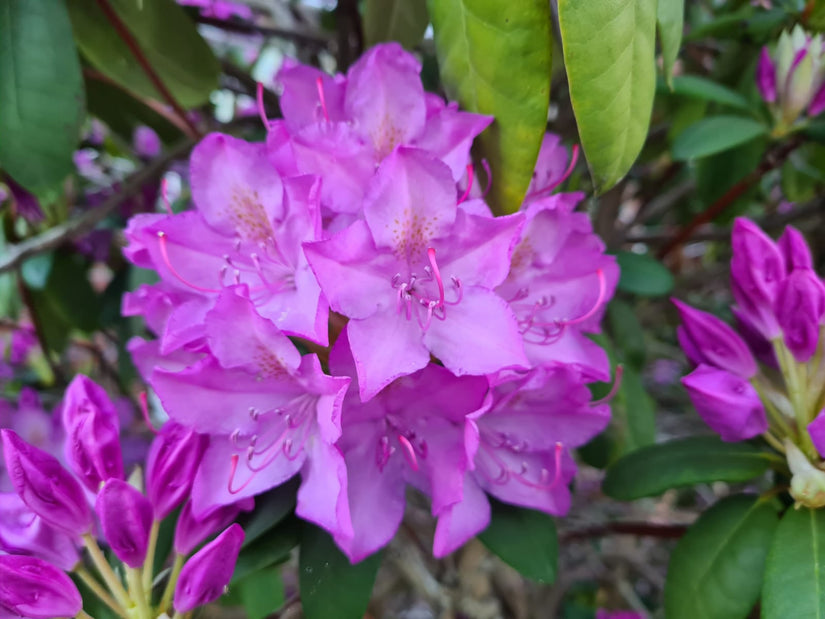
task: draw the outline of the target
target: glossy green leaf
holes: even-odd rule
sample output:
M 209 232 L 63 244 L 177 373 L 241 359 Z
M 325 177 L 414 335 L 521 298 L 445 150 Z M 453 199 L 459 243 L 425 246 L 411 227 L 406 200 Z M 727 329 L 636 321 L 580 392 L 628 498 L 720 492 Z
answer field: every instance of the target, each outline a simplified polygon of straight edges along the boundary
M 293 479 L 257 497 L 255 503 L 255 509 L 248 514 L 244 515 L 240 522 L 245 532 L 243 547 L 249 546 L 268 531 L 283 521 L 294 509 L 296 502 L 296 495 L 299 483 L 297 479 Z
M 637 157 L 647 137 L 655 89 L 655 41 L 657 0 L 604 0 L 598 1 L 558 0 L 559 21 L 571 99 L 583 147 L 597 190 L 602 193 L 613 186 L 626 174 Z
M 750 480 L 763 474 L 769 469 L 769 460 L 766 454 L 748 443 L 727 443 L 714 436 L 697 436 L 644 447 L 622 458 L 609 467 L 602 486 L 603 492 L 613 498 L 625 501 L 661 494 L 668 489 L 715 481 L 740 482 Z
M 825 510 L 796 509 L 789 508 L 783 517 L 775 534 L 765 570 L 765 580 L 762 593 L 762 619 L 825 619 Z
M 622 361 L 633 366 L 634 368 L 639 369 L 643 366 L 645 358 L 645 338 L 643 329 L 636 315 L 636 311 L 632 305 L 620 299 L 613 299 L 608 306 L 607 316 L 611 334 L 614 342 L 621 354 Z
M 308 619 L 362 619 L 367 608 L 378 568 L 381 562 L 381 552 L 374 554 L 353 566 L 337 547 L 331 537 L 324 531 L 305 522 L 302 532 L 299 562 L 299 584 L 304 616 Z
M 655 403 L 645 390 L 640 372 L 631 365 L 625 365 L 619 392 L 612 408 L 613 413 L 618 427 L 616 432 L 621 454 L 626 454 L 652 444 L 655 440 Z
M 668 619 L 746 619 L 759 597 L 762 584 L 764 566 L 779 519 L 776 510 L 770 503 L 757 500 L 755 496 L 737 495 L 724 498 L 700 516 L 678 543 L 671 556 L 665 588 L 665 612 Z
M 477 138 L 477 157 L 486 159 L 491 167 L 492 183 L 488 200 L 495 211 L 502 213 L 515 212 L 520 206 L 530 181 L 546 126 L 549 101 L 552 43 L 549 3 L 544 0 L 430 0 L 430 10 L 443 85 L 449 97 L 460 102 L 462 108 L 472 112 L 493 115 L 496 121 Z
M 677 58 L 683 34 L 685 5 L 685 0 L 658 0 L 657 13 L 657 20 L 663 60 L 663 68 L 666 81 L 672 86 L 672 74 L 674 65 Z
M 3 0 L 0 4 L 0 166 L 20 184 L 33 191 L 54 186 L 73 170 L 72 155 L 77 146 L 85 109 L 82 76 L 64 0 Z
M 366 0 L 363 22 L 364 34 L 368 46 L 387 41 L 397 41 L 407 48 L 412 49 L 420 43 L 429 23 L 429 17 L 427 7 L 427 0 Z
M 619 290 L 641 296 L 663 296 L 669 294 L 673 287 L 674 282 L 672 274 L 663 264 L 651 256 L 644 254 L 638 254 L 630 252 L 618 252 L 616 256 L 621 272 L 618 286 Z
M 489 549 L 525 577 L 540 583 L 552 583 L 556 577 L 558 561 L 558 541 L 554 520 L 546 514 L 537 511 L 505 504 L 491 499 L 492 512 L 490 525 L 478 537 Z
M 230 590 L 232 597 L 232 603 L 242 606 L 247 619 L 263 619 L 277 611 L 285 604 L 284 588 L 279 567 L 270 567 L 251 574 L 237 583 L 233 584 Z
M 767 134 L 768 130 L 766 126 L 752 119 L 738 116 L 716 116 L 704 119 L 690 126 L 677 137 L 672 146 L 672 155 L 675 160 L 697 159 L 725 151 Z
M 682 96 L 714 102 L 747 111 L 751 108 L 748 100 L 736 91 L 711 80 L 695 75 L 674 76 L 672 89 L 674 93 Z
M 274 565 L 282 563 L 288 559 L 293 548 L 299 544 L 302 523 L 295 516 L 290 516 L 258 537 L 254 543 L 243 547 L 235 567 L 233 574 L 232 582 L 239 582 L 251 574 Z
M 173 0 L 109 0 L 112 7 L 130 30 L 148 61 L 166 87 L 183 107 L 188 108 L 204 103 L 218 85 L 219 63 L 189 17 Z M 77 44 L 88 61 L 103 74 L 141 97 L 163 100 L 128 47 L 118 35 L 95 0 L 71 0 L 69 7 Z

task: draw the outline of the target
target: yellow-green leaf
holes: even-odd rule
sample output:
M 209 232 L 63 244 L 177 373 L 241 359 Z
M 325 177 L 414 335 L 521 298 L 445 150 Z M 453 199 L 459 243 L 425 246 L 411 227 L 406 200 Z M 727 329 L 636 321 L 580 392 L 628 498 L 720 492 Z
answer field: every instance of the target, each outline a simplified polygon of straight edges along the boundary
M 657 18 L 663 62 L 663 72 L 668 85 L 672 88 L 672 78 L 673 68 L 678 55 L 683 33 L 684 15 L 684 0 L 658 0 Z
M 427 8 L 427 0 L 366 0 L 364 15 L 364 35 L 368 46 L 387 41 L 397 41 L 410 50 L 420 43 L 426 30 L 429 20 Z

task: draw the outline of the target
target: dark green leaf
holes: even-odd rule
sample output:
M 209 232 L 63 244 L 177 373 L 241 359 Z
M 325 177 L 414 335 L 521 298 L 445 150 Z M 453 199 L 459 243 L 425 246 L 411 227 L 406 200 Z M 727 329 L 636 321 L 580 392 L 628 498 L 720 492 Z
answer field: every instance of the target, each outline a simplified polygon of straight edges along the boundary
M 645 360 L 645 341 L 644 332 L 633 307 L 628 303 L 620 299 L 613 299 L 608 307 L 608 320 L 614 343 L 619 350 L 624 363 L 632 365 L 635 369 L 641 369 Z
M 181 105 L 187 108 L 199 105 L 207 101 L 210 94 L 218 86 L 219 64 L 213 53 L 183 9 L 172 0 L 108 0 L 114 10 L 130 30 L 148 61 L 166 87 Z M 95 0 L 71 0 L 69 7 L 77 44 L 88 61 L 103 74 L 142 97 L 163 100 L 130 50 L 112 26 Z
M 279 524 L 295 508 L 298 479 L 293 479 L 257 497 L 255 503 L 255 509 L 240 521 L 245 533 L 243 547 L 248 546 L 269 530 Z
M 665 296 L 673 289 L 673 276 L 667 268 L 654 258 L 648 255 L 629 252 L 618 252 L 616 256 L 621 272 L 618 284 L 618 290 L 642 296 Z
M 795 509 L 787 510 L 777 529 L 767 561 L 762 597 L 762 618 L 767 619 L 825 619 L 825 517 L 825 510 Z
M 612 407 L 621 453 L 626 454 L 651 444 L 655 439 L 655 403 L 645 390 L 640 373 L 628 364 L 624 369 L 620 390 Z
M 494 553 L 525 577 L 540 583 L 552 583 L 556 578 L 558 559 L 558 542 L 554 520 L 550 516 L 538 511 L 507 505 L 491 499 L 492 512 L 490 526 L 478 536 L 480 540 Z
M 78 144 L 80 127 L 84 117 L 84 95 L 80 67 L 64 0 L 3 0 L 0 4 L 0 164 L 11 177 L 30 190 L 46 189 L 59 183 L 73 168 L 72 155 Z
M 747 111 L 751 108 L 748 100 L 737 92 L 708 79 L 693 75 L 674 76 L 672 90 L 676 94 L 688 97 L 710 101 Z
M 299 563 L 299 586 L 304 615 L 308 619 L 362 619 L 367 608 L 378 568 L 381 562 L 381 552 L 374 554 L 353 566 L 337 547 L 330 536 L 324 531 L 305 522 L 302 530 Z
M 25 261 L 21 267 L 21 275 L 24 282 L 28 287 L 34 290 L 41 290 L 45 288 L 54 260 L 54 255 L 51 251 L 31 258 Z
M 279 567 L 272 567 L 252 573 L 241 581 L 232 585 L 233 599 L 237 600 L 243 607 L 247 619 L 263 619 L 281 608 L 284 604 L 285 600 L 283 583 Z
M 257 538 L 255 543 L 242 548 L 233 575 L 232 582 L 235 583 L 260 570 L 286 561 L 289 557 L 292 550 L 299 542 L 301 531 L 301 521 L 291 516 Z
M 367 0 L 364 15 L 364 35 L 368 46 L 387 41 L 397 41 L 407 48 L 412 49 L 421 42 L 429 21 L 427 6 L 427 0 Z
M 543 0 L 430 0 L 430 10 L 443 83 L 448 95 L 468 111 L 493 115 L 496 121 L 477 139 L 477 155 L 489 162 L 493 179 L 489 200 L 495 211 L 506 213 L 515 212 L 520 206 L 531 178 L 546 127 L 549 98 L 552 46 L 552 36 L 549 3 Z
M 762 584 L 763 570 L 773 536 L 779 522 L 775 507 L 752 496 L 738 495 L 724 498 L 703 514 L 690 528 L 674 549 L 669 564 L 665 589 L 665 612 L 668 619 L 745 619 L 758 599 Z
M 559 21 L 571 99 L 584 151 L 598 191 L 602 193 L 617 183 L 628 171 L 640 152 L 647 136 L 655 90 L 655 41 L 657 0 L 606 0 L 600 1 L 558 0 Z
M 769 460 L 765 453 L 746 443 L 725 443 L 713 435 L 676 440 L 642 448 L 622 458 L 609 467 L 602 486 L 603 492 L 612 498 L 627 501 L 649 496 L 656 496 L 671 488 L 718 481 L 739 482 L 750 480 L 765 473 L 769 467 Z
M 658 0 L 657 17 L 663 60 L 663 68 L 666 81 L 672 88 L 672 75 L 673 67 L 677 58 L 682 39 L 685 7 L 684 0 Z
M 677 160 L 697 159 L 725 151 L 764 135 L 768 132 L 767 127 L 761 123 L 749 118 L 734 116 L 717 116 L 704 119 L 690 126 L 677 137 L 673 144 L 672 151 L 673 158 Z

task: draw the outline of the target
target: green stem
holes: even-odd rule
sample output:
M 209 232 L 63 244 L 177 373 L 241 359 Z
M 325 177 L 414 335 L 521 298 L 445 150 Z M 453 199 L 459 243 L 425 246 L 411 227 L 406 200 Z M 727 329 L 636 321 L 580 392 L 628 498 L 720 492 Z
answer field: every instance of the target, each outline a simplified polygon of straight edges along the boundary
M 782 340 L 778 338 L 773 341 L 774 349 L 780 366 L 794 411 L 800 443 L 799 445 L 809 458 L 817 457 L 817 453 L 807 430 L 807 425 L 809 421 L 805 405 L 805 395 L 802 391 L 798 370 L 798 366 Z
M 764 405 L 771 419 L 776 425 L 780 431 L 782 437 L 786 436 L 790 438 L 794 437 L 795 433 L 782 412 L 777 408 L 767 395 L 757 376 L 751 382 Z
M 129 585 L 130 594 L 136 603 L 139 619 L 151 619 L 151 613 L 142 581 L 142 575 L 141 570 L 136 568 L 126 567 L 127 581 Z
M 185 556 L 180 554 L 176 554 L 173 566 L 162 597 L 159 607 L 159 612 L 166 612 L 170 607 L 177 582 L 179 576 L 185 560 Z
M 91 616 L 82 609 L 81 609 L 75 617 L 77 618 L 75 619 L 93 619 Z
M 84 544 L 88 551 L 94 563 L 106 584 L 117 600 L 123 607 L 128 609 L 132 604 L 128 594 L 119 579 L 110 566 L 96 541 L 90 534 L 86 533 L 82 537 Z
M 86 568 L 82 566 L 74 570 L 77 575 L 84 584 L 105 604 L 114 612 L 123 619 L 128 619 L 127 615 L 123 607 L 118 604 L 117 602 L 92 575 Z
M 146 594 L 146 600 L 150 601 L 151 597 L 153 574 L 154 576 L 154 559 L 160 526 L 160 520 L 154 520 L 151 527 L 146 557 L 143 568 L 142 581 L 142 587 Z

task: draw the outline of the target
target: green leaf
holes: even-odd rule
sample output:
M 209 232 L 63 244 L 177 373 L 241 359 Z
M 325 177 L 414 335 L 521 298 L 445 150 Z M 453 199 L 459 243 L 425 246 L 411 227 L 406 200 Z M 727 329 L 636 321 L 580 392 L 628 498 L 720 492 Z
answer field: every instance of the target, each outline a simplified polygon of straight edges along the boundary
M 718 116 L 704 119 L 690 126 L 677 137 L 672 147 L 672 155 L 675 160 L 684 160 L 701 158 L 728 150 L 767 134 L 768 130 L 763 124 L 747 117 L 729 116 Z
M 669 270 L 656 259 L 648 255 L 629 252 L 618 252 L 616 256 L 621 272 L 618 286 L 619 290 L 641 296 L 655 297 L 669 294 L 674 284 L 673 277 Z
M 255 503 L 255 509 L 241 520 L 245 534 L 243 547 L 249 546 L 265 533 L 280 523 L 294 510 L 298 485 L 298 479 L 293 479 L 257 497 Z
M 655 403 L 645 390 L 640 372 L 631 366 L 625 366 L 620 389 L 612 410 L 619 428 L 617 433 L 620 440 L 621 454 L 626 454 L 651 444 L 655 441 Z
M 608 321 L 613 339 L 621 354 L 622 360 L 637 369 L 641 369 L 644 364 L 646 351 L 644 331 L 637 317 L 634 307 L 621 299 L 613 299 L 608 306 Z
M 765 580 L 762 592 L 762 618 L 767 619 L 825 619 L 825 570 L 822 565 L 825 560 L 825 510 L 787 509 L 776 531 L 765 569 Z
M 499 213 L 513 213 L 520 207 L 529 184 L 546 128 L 549 99 L 552 47 L 552 35 L 549 3 L 543 0 L 430 0 L 430 11 L 443 84 L 448 96 L 470 112 L 493 115 L 496 121 L 477 138 L 477 157 L 487 159 L 491 168 L 492 182 L 489 198 L 492 208 Z
M 490 526 L 477 536 L 490 550 L 525 577 L 540 583 L 552 583 L 556 578 L 558 559 L 558 541 L 554 520 L 545 513 L 509 505 L 490 499 L 492 511 Z
M 775 507 L 752 496 L 736 495 L 724 498 L 700 516 L 678 543 L 671 556 L 665 588 L 665 613 L 668 619 L 745 619 L 758 599 L 762 585 L 763 570 L 773 536 L 779 522 Z
M 658 0 L 657 13 L 657 20 L 662 51 L 664 76 L 669 86 L 673 89 L 672 76 L 673 67 L 677 58 L 682 39 L 683 31 L 685 4 L 684 0 Z
M 285 602 L 284 589 L 279 567 L 271 567 L 251 574 L 239 582 L 232 585 L 231 591 L 233 602 L 243 607 L 247 619 L 263 619 L 272 614 L 283 606 Z
M 302 530 L 299 563 L 299 584 L 304 616 L 308 619 L 325 619 L 333 617 L 337 619 L 362 619 L 367 608 L 378 568 L 381 562 L 381 552 L 374 554 L 353 566 L 337 547 L 330 536 L 324 531 L 305 522 Z
M 682 75 L 673 78 L 672 91 L 676 94 L 684 96 L 718 103 L 746 111 L 750 110 L 750 105 L 747 99 L 739 93 L 716 82 L 694 75 Z
M 366 4 L 363 21 L 364 35 L 368 46 L 387 41 L 399 41 L 405 48 L 412 49 L 421 42 L 429 22 L 429 17 L 427 9 L 427 0 L 366 0 Z
M 80 127 L 84 117 L 84 94 L 80 66 L 64 0 L 4 0 L 0 5 L 0 166 L 19 183 L 30 190 L 46 189 L 57 184 L 73 170 L 72 155 L 78 144 Z
M 750 480 L 765 473 L 769 467 L 769 460 L 766 454 L 748 443 L 727 443 L 714 436 L 703 436 L 677 440 L 645 447 L 622 458 L 609 467 L 602 485 L 603 492 L 613 498 L 624 501 L 658 495 L 671 488 L 718 481 L 739 482 Z
M 54 252 L 48 252 L 31 258 L 22 263 L 21 270 L 21 275 L 24 282 L 28 287 L 34 290 L 43 290 L 46 286 L 48 279 L 54 260 Z
M 240 554 L 233 573 L 232 582 L 237 582 L 258 571 L 286 561 L 289 557 L 292 550 L 299 542 L 301 530 L 301 521 L 292 515 L 257 538 L 254 544 L 243 547 Z
M 206 102 L 212 91 L 218 87 L 219 64 L 213 53 L 183 9 L 172 0 L 109 0 L 112 7 L 133 35 L 146 58 L 166 87 L 183 107 L 190 108 Z M 132 53 L 113 27 L 95 0 L 70 0 L 69 10 L 78 46 L 87 60 L 104 75 L 142 97 L 163 100 Z
M 657 0 L 558 0 L 559 21 L 571 99 L 583 147 L 597 190 L 602 193 L 617 183 L 628 171 L 640 152 L 647 136 L 655 90 L 655 38 Z

